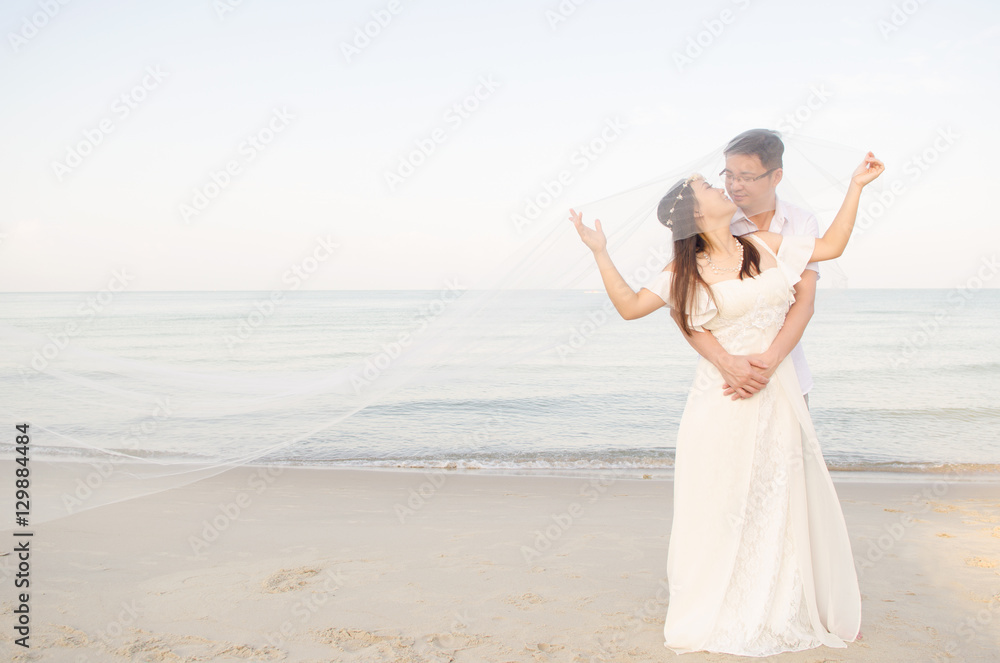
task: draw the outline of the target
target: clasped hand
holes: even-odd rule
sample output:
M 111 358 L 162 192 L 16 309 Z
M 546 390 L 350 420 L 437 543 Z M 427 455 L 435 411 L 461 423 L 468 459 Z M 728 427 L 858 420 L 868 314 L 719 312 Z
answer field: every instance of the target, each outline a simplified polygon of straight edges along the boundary
M 731 396 L 733 401 L 751 397 L 766 386 L 774 372 L 778 363 L 767 352 L 758 354 L 746 355 L 730 355 L 720 362 L 719 370 L 724 380 L 723 391 L 724 396 Z

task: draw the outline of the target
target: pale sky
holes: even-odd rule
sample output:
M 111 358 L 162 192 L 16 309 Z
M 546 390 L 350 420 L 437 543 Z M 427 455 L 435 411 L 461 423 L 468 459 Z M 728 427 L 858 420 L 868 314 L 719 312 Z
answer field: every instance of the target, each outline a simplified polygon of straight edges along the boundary
M 315 259 L 304 289 L 436 289 L 455 276 L 472 284 L 480 274 L 504 271 L 506 258 L 534 237 L 516 229 L 512 217 L 562 169 L 573 175 L 546 213 L 562 219 L 566 208 L 635 186 L 707 152 L 748 128 L 770 127 L 875 152 L 888 165 L 883 184 L 903 192 L 838 262 L 853 287 L 959 287 L 1000 249 L 992 179 L 997 138 L 1000 7 L 986 0 L 945 3 L 854 0 L 834 4 L 745 0 L 696 3 L 591 0 L 499 3 L 186 0 L 144 3 L 7 0 L 0 9 L 4 42 L 0 50 L 0 176 L 4 182 L 0 235 L 0 291 L 100 290 L 122 268 L 131 275 L 130 290 L 269 290 L 285 287 L 287 270 Z M 593 161 L 573 160 L 576 149 L 602 134 L 614 137 Z M 423 145 L 412 173 L 399 170 L 400 159 Z M 565 251 L 585 250 L 567 221 Z M 584 287 L 601 287 L 596 272 Z

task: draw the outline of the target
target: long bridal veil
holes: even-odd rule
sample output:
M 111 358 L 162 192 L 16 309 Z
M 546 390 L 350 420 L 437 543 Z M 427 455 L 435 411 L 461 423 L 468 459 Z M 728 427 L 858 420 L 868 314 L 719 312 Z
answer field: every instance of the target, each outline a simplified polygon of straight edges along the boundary
M 210 328 L 211 311 L 193 303 L 184 322 L 191 326 L 192 347 L 178 347 L 169 363 L 122 356 L 112 343 L 83 343 L 57 320 L 43 333 L 32 322 L 36 312 L 29 296 L 0 322 L 3 406 L 9 433 L 0 450 L 6 458 L 19 457 L 13 426 L 30 423 L 33 477 L 45 482 L 45 459 L 73 457 L 71 475 L 47 498 L 33 501 L 33 523 L 48 521 L 108 504 L 182 486 L 232 468 L 276 458 L 297 447 L 335 442 L 342 447 L 356 447 L 357 457 L 370 457 L 354 421 L 375 409 L 393 417 L 393 408 L 406 393 L 458 393 L 471 400 L 498 393 L 496 385 L 515 380 L 518 371 L 541 370 L 574 343 L 573 331 L 584 318 L 579 310 L 541 317 L 524 316 L 522 303 L 540 283 L 552 290 L 602 287 L 594 261 L 568 220 L 569 207 L 581 212 L 587 226 L 600 217 L 612 258 L 623 276 L 635 289 L 666 264 L 671 254 L 671 233 L 656 220 L 656 206 L 667 190 L 678 180 L 697 172 L 719 186 L 724 144 L 630 189 L 592 202 L 572 201 L 553 205 L 531 223 L 515 251 L 478 282 L 432 296 L 419 320 L 398 320 L 398 332 L 372 343 L 360 333 L 358 346 L 328 347 L 330 361 L 320 367 L 273 365 L 263 351 L 231 364 L 198 361 L 207 354 L 197 345 L 201 333 L 205 344 L 218 342 Z M 778 196 L 815 212 L 822 232 L 838 210 L 851 175 L 867 150 L 797 136 L 785 136 L 784 173 Z M 465 416 L 459 407 L 437 412 L 430 397 L 423 412 L 400 420 L 398 446 L 438 436 L 475 440 L 484 423 Z M 155 345 L 159 330 L 139 326 L 128 331 Z M 825 286 L 844 283 L 835 265 L 824 270 Z M 665 342 L 684 343 L 665 325 Z M 352 308 L 330 309 L 330 316 L 351 316 Z M 497 327 L 496 319 L 510 320 L 510 328 Z M 858 223 L 864 225 L 867 211 L 861 210 Z M 366 306 L 378 307 L 376 296 Z

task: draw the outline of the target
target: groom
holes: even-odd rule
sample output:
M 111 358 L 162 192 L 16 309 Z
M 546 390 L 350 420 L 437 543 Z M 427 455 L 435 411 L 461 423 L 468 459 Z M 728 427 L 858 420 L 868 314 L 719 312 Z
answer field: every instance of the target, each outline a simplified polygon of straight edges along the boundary
M 777 198 L 776 189 L 782 178 L 782 159 L 784 146 L 777 132 L 764 129 L 754 129 L 745 132 L 731 140 L 725 149 L 726 166 L 722 173 L 728 195 L 739 208 L 730 223 L 733 235 L 741 235 L 762 230 L 788 235 L 808 235 L 819 237 L 817 218 L 806 210 Z M 816 284 L 819 277 L 817 262 L 808 264 L 795 288 L 795 301 L 789 310 L 782 328 L 767 350 L 757 355 L 730 355 L 710 332 L 695 332 L 687 338 L 692 347 L 719 369 L 724 379 L 724 394 L 739 398 L 748 398 L 763 388 L 781 361 L 790 355 L 807 405 L 812 380 L 800 341 L 806 326 L 813 315 Z M 670 310 L 676 322 L 678 318 L 675 309 Z

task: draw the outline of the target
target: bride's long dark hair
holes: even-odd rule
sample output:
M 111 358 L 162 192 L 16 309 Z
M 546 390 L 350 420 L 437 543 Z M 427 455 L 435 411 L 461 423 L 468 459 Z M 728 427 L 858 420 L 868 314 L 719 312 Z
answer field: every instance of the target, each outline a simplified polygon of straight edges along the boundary
M 681 312 L 680 325 L 685 335 L 692 335 L 687 313 L 698 288 L 704 288 L 714 303 L 713 293 L 699 271 L 697 263 L 697 254 L 707 248 L 706 242 L 698 230 L 695 215 L 697 205 L 694 190 L 688 179 L 677 183 L 661 200 L 657 209 L 657 219 L 672 231 L 675 238 L 673 245 L 673 276 L 670 289 L 671 307 Z M 747 238 L 736 236 L 737 241 L 743 245 L 743 261 L 737 278 L 752 277 L 760 272 L 760 255 L 754 243 Z

